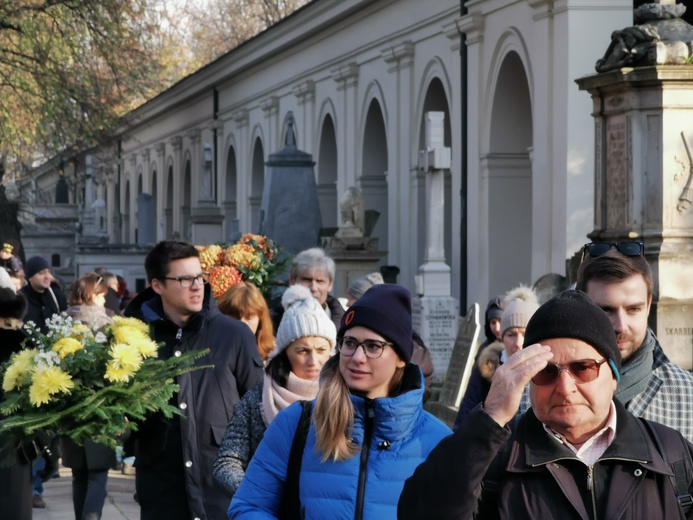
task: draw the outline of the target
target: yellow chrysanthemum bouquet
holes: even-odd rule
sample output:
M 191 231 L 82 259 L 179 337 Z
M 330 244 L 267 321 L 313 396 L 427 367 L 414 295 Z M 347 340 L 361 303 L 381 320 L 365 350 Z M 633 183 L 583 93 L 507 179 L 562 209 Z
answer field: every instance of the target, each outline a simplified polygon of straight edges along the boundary
M 288 258 L 281 258 L 281 249 L 273 240 L 261 235 L 245 234 L 236 243 L 226 247 L 216 244 L 208 246 L 196 246 L 199 252 L 202 269 L 210 273 L 210 283 L 215 297 L 219 298 L 228 288 L 242 280 L 254 283 L 267 298 L 271 290 L 272 286 L 283 272 L 288 262 Z
M 194 365 L 195 360 L 208 352 L 195 351 L 165 360 L 157 358 L 158 345 L 150 338 L 147 324 L 133 318 L 114 317 L 113 323 L 95 331 L 62 313 L 48 320 L 48 333 L 44 335 L 30 322 L 25 326 L 29 336 L 24 343 L 24 349 L 12 355 L 9 361 L 0 366 L 0 378 L 5 399 L 0 403 L 0 446 L 18 446 L 21 441 L 32 438 L 41 430 L 68 437 L 80 445 L 87 439 L 116 448 L 126 431 L 137 429 L 137 421 L 145 418 L 146 414 L 159 411 L 168 417 L 181 412 L 169 402 L 178 388 L 174 378 L 182 373 L 206 367 Z

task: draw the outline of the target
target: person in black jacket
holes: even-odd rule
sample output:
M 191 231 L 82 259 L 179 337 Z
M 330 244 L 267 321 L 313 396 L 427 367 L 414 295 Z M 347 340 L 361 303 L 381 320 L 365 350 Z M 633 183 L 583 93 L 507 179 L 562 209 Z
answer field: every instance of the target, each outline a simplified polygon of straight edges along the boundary
M 200 264 L 198 251 L 189 243 L 177 241 L 162 241 L 153 247 L 145 259 L 145 268 L 150 286 L 136 297 L 124 312 L 126 316 L 135 317 L 148 323 L 153 339 L 164 344 L 159 350 L 159 358 L 168 358 L 192 350 L 210 349 L 210 353 L 196 361 L 201 365 L 214 364 L 213 368 L 203 369 L 183 374 L 176 381 L 181 386 L 174 402 L 185 416 L 168 419 L 161 414 L 152 414 L 133 434 L 129 442 L 135 443 L 137 496 L 141 507 L 141 520 L 188 520 L 192 519 L 213 520 L 225 517 L 229 499 L 213 482 L 212 467 L 227 425 L 233 416 L 233 407 L 247 391 L 262 381 L 262 361 L 255 345 L 255 338 L 247 325 L 219 313 Z
M 26 269 L 27 285 L 20 290 L 27 300 L 28 308 L 24 322 L 33 321 L 43 333 L 47 332 L 46 320 L 57 313 L 66 310 L 67 302 L 62 293 L 58 295 L 58 290 L 51 287 L 54 280 L 51 267 L 47 260 L 39 256 L 35 256 L 28 259 Z
M 32 502 L 31 463 L 18 453 L 12 464 L 8 467 L 0 467 L 0 504 L 2 508 L 2 517 L 17 520 L 32 520 Z M 20 294 L 15 294 L 14 287 L 8 275 L 0 267 L 0 363 L 7 362 L 12 354 L 21 350 L 22 343 L 27 336 L 22 327 L 23 323 L 22 319 L 26 311 L 27 306 L 25 298 Z M 8 447 L 0 447 L 0 459 L 6 456 L 5 451 Z M 0 399 L 3 399 L 3 390 L 0 386 Z

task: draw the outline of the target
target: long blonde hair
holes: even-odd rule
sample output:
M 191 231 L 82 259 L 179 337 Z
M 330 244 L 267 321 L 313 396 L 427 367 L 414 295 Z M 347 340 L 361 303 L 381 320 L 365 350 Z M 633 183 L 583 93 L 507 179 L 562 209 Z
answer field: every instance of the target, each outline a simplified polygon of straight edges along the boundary
M 349 389 L 339 369 L 340 359 L 339 353 L 328 360 L 323 366 L 321 373 L 320 389 L 317 396 L 313 416 L 316 434 L 316 449 L 322 453 L 322 463 L 330 459 L 335 462 L 346 460 L 357 454 L 359 449 L 351 440 L 354 424 L 354 409 Z M 398 367 L 393 375 L 389 388 L 389 395 L 397 393 L 404 374 L 405 367 Z

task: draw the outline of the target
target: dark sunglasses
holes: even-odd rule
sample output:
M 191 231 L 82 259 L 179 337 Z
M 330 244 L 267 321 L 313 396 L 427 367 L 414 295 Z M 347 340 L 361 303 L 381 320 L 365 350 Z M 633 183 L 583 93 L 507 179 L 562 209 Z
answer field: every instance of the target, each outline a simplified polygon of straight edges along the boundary
M 564 365 L 559 365 L 552 363 L 548 363 L 546 367 L 532 378 L 532 382 L 539 386 L 544 386 L 554 384 L 562 371 L 568 371 L 571 377 L 576 384 L 581 384 L 590 382 L 594 380 L 598 377 L 600 368 L 607 360 L 603 359 L 599 361 L 591 359 L 585 359 L 571 362 Z
M 581 259 L 581 263 L 583 261 L 586 253 L 595 258 L 603 255 L 615 247 L 623 255 L 631 257 L 640 256 L 644 254 L 644 246 L 643 242 L 631 241 L 626 241 L 622 242 L 598 242 L 588 243 L 584 245 Z

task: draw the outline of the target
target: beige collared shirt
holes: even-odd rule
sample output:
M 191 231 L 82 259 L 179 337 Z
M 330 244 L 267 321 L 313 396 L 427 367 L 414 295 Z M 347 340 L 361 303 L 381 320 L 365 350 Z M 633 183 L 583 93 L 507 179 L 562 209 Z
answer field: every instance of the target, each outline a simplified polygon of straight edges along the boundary
M 603 454 L 613 441 L 616 435 L 616 426 L 617 422 L 615 406 L 612 400 L 610 408 L 609 415 L 606 425 L 592 436 L 578 448 L 577 448 L 564 438 L 564 436 L 556 432 L 546 425 L 542 423 L 544 428 L 550 436 L 560 442 L 572 451 L 581 460 L 587 465 L 592 466 Z

